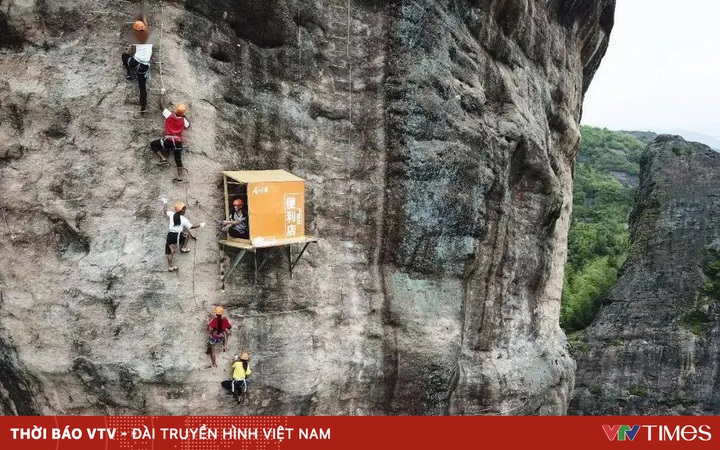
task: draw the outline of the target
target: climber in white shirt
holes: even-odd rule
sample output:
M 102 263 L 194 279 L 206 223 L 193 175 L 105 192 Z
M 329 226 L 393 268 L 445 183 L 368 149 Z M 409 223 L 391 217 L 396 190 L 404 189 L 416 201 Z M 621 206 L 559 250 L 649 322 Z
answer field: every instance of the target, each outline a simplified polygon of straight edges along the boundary
M 126 79 L 131 80 L 135 74 L 139 83 L 141 114 L 147 111 L 147 77 L 149 72 L 152 55 L 153 44 L 147 43 L 150 33 L 144 16 L 138 16 L 133 24 L 133 36 L 139 43 L 132 44 L 128 53 L 122 53 L 122 61 L 127 74 Z

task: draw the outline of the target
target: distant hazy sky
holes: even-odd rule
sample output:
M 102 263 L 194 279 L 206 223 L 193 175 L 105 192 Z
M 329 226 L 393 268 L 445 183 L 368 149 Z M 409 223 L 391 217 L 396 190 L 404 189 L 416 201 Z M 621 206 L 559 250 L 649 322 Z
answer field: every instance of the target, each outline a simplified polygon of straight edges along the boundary
M 617 0 L 614 29 L 611 33 L 609 48 L 586 94 L 582 123 L 616 130 L 625 129 L 660 131 L 686 129 L 720 137 L 720 0 Z

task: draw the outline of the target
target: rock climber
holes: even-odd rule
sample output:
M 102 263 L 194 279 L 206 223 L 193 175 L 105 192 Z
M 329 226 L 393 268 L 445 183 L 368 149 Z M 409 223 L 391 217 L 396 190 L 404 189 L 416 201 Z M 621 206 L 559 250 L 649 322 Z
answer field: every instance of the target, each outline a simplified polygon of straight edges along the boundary
M 233 201 L 232 206 L 233 210 L 230 214 L 229 219 L 221 222 L 222 227 L 222 231 L 226 231 L 231 237 L 249 239 L 248 218 L 247 213 L 244 209 L 244 200 L 239 198 Z
M 141 113 L 147 112 L 147 80 L 149 73 L 152 56 L 153 44 L 148 43 L 150 32 L 143 14 L 135 18 L 138 19 L 133 22 L 133 36 L 138 42 L 130 45 L 128 52 L 121 55 L 123 64 L 126 71 L 126 79 L 131 80 L 136 77 L 139 85 Z
M 165 253 L 167 257 L 168 271 L 172 272 L 178 270 L 173 261 L 173 257 L 179 247 L 181 253 L 186 253 L 190 251 L 187 247 L 187 240 L 188 236 L 194 239 L 197 239 L 189 230 L 205 226 L 205 222 L 195 226 L 185 217 L 186 207 L 184 204 L 179 202 L 175 204 L 172 211 L 167 209 L 167 199 L 163 198 L 163 214 L 167 216 L 170 221 L 165 246 Z
M 172 151 L 176 165 L 177 171 L 177 177 L 172 180 L 174 182 L 183 182 L 183 172 L 182 155 L 183 147 L 182 143 L 184 130 L 191 125 L 185 117 L 186 109 L 186 105 L 181 103 L 176 106 L 174 112 L 171 112 L 165 107 L 161 96 L 161 107 L 165 118 L 164 127 L 164 138 L 155 140 L 150 143 L 150 148 L 158 156 L 159 160 L 156 164 L 163 166 L 170 164 L 166 157 Z
M 241 353 L 243 354 L 235 355 L 232 367 L 233 372 L 231 380 L 226 380 L 222 382 L 222 386 L 230 391 L 237 402 L 240 403 L 243 397 L 247 392 L 247 377 L 251 375 L 251 370 L 249 366 L 249 353 L 245 351 Z
M 216 360 L 216 347 L 222 345 L 223 352 L 227 351 L 229 337 L 231 333 L 231 324 L 227 318 L 223 317 L 224 309 L 222 306 L 216 306 L 214 311 L 216 316 L 208 323 L 207 330 L 209 334 L 208 339 L 208 349 L 211 359 L 212 367 L 217 367 Z

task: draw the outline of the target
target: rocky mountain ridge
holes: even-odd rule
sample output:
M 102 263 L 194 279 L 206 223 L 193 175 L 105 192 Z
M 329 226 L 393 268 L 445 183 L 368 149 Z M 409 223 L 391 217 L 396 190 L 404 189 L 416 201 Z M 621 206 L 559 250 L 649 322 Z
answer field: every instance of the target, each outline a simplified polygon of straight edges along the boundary
M 588 328 L 579 333 L 572 346 L 578 369 L 575 389 L 568 413 L 575 415 L 713 415 L 717 413 L 717 399 L 714 393 L 717 382 L 718 316 L 717 312 L 720 238 L 718 215 L 717 189 L 720 184 L 720 155 L 705 144 L 688 142 L 678 136 L 660 135 L 647 148 L 642 155 L 640 181 L 630 222 L 631 236 L 630 251 L 617 282 L 605 298 L 599 314 Z

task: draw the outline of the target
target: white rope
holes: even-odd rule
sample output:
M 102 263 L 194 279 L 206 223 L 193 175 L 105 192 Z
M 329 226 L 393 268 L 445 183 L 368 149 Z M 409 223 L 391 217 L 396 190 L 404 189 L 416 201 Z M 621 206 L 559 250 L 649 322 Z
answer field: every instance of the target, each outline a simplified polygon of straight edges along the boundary
M 161 7 L 160 22 L 161 22 L 159 43 L 158 44 L 158 56 L 159 62 L 158 60 L 160 78 L 161 90 L 161 95 L 165 93 L 163 74 L 162 49 L 162 45 L 164 24 L 164 4 L 162 0 L 161 1 Z
M 349 205 L 350 209 L 349 224 L 349 230 L 352 234 L 352 241 L 355 237 L 353 221 L 354 209 L 354 205 L 352 199 L 353 190 L 352 177 L 352 158 L 353 150 L 352 129 L 353 125 L 352 96 L 352 68 L 350 54 L 351 26 L 351 5 L 350 0 L 346 0 L 346 7 L 346 63 L 348 71 L 347 89 L 348 95 L 347 105 L 348 109 L 348 120 L 349 126 L 347 140 L 348 150 L 346 154 L 348 156 L 347 160 L 347 164 L 349 188 Z
M 353 220 L 354 212 L 353 191 L 352 174 L 353 170 L 351 162 L 353 157 L 352 120 L 352 69 L 350 55 L 351 21 L 351 7 L 350 0 L 346 0 L 346 50 L 345 55 L 348 72 L 347 87 L 348 96 L 347 100 L 349 129 L 347 130 L 346 143 L 348 147 L 346 153 L 346 161 L 349 193 L 348 194 L 349 203 L 348 218 L 348 231 L 350 234 L 350 241 L 355 241 L 355 232 Z M 350 245 L 345 245 L 346 259 L 346 263 L 350 265 L 351 255 Z M 341 302 L 344 302 L 343 296 L 345 288 L 341 288 Z M 341 304 L 342 311 L 345 311 L 345 305 Z
M 301 31 L 302 27 L 298 25 L 297 30 L 298 59 L 298 64 L 297 73 L 302 75 L 302 48 Z M 301 159 L 300 166 L 301 170 L 304 166 L 305 150 L 305 143 L 302 143 L 301 148 Z M 300 24 L 301 22 L 301 16 L 300 7 L 298 4 L 297 11 L 297 23 Z M 300 121 L 301 136 L 304 136 L 304 121 Z M 298 82 L 299 82 L 302 77 L 298 77 Z
M 352 128 L 352 67 L 350 57 L 350 50 L 351 28 L 351 5 L 350 0 L 347 0 L 346 6 L 347 10 L 347 30 L 346 53 L 346 57 L 348 69 L 348 86 L 349 98 L 348 102 L 349 110 L 349 121 Z

